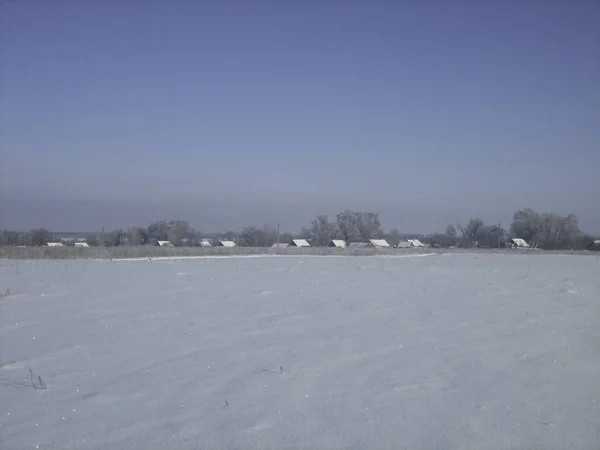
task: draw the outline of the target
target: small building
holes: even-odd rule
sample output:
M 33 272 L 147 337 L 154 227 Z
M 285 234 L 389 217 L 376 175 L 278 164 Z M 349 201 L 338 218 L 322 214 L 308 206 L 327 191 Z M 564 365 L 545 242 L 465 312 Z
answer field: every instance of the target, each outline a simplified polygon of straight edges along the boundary
M 228 240 L 221 240 L 218 242 L 218 246 L 221 247 L 227 247 L 231 248 L 236 247 L 236 243 L 234 241 Z
M 212 247 L 212 245 L 209 239 L 203 239 L 199 242 L 199 246 L 202 247 Z
M 75 242 L 74 245 L 74 247 L 79 248 L 89 248 L 89 244 L 86 242 Z
M 309 242 L 305 239 L 293 239 L 289 244 L 290 247 L 310 247 L 310 246 Z
M 530 247 L 528 243 L 523 239 L 519 238 L 512 238 L 511 241 L 513 245 L 511 246 L 514 248 L 528 248 Z
M 64 247 L 64 244 L 60 242 L 48 242 L 46 245 L 49 247 Z
M 334 239 L 329 242 L 328 247 L 345 248 L 347 247 L 347 243 L 344 240 Z
M 406 240 L 401 241 L 395 246 L 398 248 L 423 248 L 428 246 L 422 242 L 418 239 L 408 239 Z
M 375 248 L 390 248 L 390 246 L 388 242 L 384 239 L 370 239 L 369 242 L 370 245 Z
M 370 243 L 371 242 L 352 242 L 347 246 L 350 248 L 368 248 L 372 247 Z
M 283 249 L 289 247 L 289 244 L 287 243 L 274 243 L 271 247 L 271 248 L 278 249 Z
M 598 239 L 590 242 L 586 248 L 591 251 L 600 251 L 600 239 Z
M 157 246 L 171 248 L 175 246 L 169 241 L 162 241 L 158 240 L 156 244 Z

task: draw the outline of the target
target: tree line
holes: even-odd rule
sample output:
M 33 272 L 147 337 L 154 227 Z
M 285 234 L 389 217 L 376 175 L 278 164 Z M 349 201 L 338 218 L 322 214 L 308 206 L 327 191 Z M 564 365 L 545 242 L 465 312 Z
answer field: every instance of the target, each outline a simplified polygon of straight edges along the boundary
M 382 227 L 378 213 L 345 210 L 332 217 L 320 214 L 296 235 L 286 232 L 281 232 L 272 222 L 261 226 L 247 226 L 239 232 L 231 231 L 213 234 L 205 234 L 196 230 L 185 220 L 156 221 L 145 227 L 132 227 L 125 229 L 118 229 L 86 238 L 88 245 L 121 246 L 153 245 L 159 241 L 169 241 L 176 246 L 198 246 L 202 240 L 209 239 L 214 244 L 219 240 L 234 240 L 238 246 L 267 247 L 277 242 L 288 243 L 294 238 L 309 239 L 312 246 L 327 246 L 334 238 L 350 242 L 363 242 L 372 239 L 385 239 L 393 246 L 403 239 L 417 238 L 434 247 L 478 247 L 491 248 L 502 247 L 512 238 L 521 238 L 530 243 L 535 241 L 542 249 L 585 249 L 594 238 L 581 232 L 577 216 L 573 214 L 563 216 L 553 213 L 538 213 L 528 208 L 514 213 L 509 229 L 505 230 L 500 224 L 485 224 L 481 218 L 472 218 L 463 223 L 449 224 L 443 232 L 428 235 L 402 234 L 396 229 L 385 232 Z M 5 230 L 0 231 L 0 245 L 40 246 L 60 239 L 44 228 L 22 233 Z

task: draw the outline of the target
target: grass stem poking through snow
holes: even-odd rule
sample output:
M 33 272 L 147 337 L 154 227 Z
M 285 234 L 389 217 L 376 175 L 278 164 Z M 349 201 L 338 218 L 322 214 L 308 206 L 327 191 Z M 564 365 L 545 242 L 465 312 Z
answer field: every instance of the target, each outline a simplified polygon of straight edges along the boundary
M 29 371 L 31 383 L 35 391 L 39 390 L 37 389 L 43 390 L 47 390 L 47 388 L 41 377 L 35 374 L 29 366 Z
M 15 296 L 21 293 L 17 290 L 15 290 L 10 287 L 8 287 L 4 293 L 1 293 L 0 291 L 0 298 Z

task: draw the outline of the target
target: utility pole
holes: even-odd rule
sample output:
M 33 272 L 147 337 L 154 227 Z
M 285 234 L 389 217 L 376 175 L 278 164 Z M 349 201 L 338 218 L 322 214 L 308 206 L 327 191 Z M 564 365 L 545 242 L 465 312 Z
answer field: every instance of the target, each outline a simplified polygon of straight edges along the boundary
M 102 226 L 101 237 L 100 244 L 100 258 L 101 260 L 104 256 L 104 226 Z
M 277 222 L 277 247 L 279 247 L 279 237 L 280 233 L 279 222 Z
M 500 240 L 502 236 L 502 232 L 501 223 L 500 221 L 498 225 L 499 232 L 497 244 L 498 248 L 498 252 L 500 249 Z

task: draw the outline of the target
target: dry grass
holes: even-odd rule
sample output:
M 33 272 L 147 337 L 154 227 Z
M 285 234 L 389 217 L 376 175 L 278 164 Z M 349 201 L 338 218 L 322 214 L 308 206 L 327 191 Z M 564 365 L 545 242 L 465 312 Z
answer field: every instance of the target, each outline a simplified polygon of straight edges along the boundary
M 140 246 L 136 247 L 94 247 L 88 248 L 58 247 L 0 247 L 0 259 L 112 259 L 138 258 L 142 259 L 166 257 L 230 256 L 237 255 L 247 256 L 256 255 L 304 255 L 311 256 L 326 255 L 349 256 L 392 255 L 434 253 L 466 253 L 481 252 L 486 253 L 495 252 L 508 253 L 535 254 L 546 253 L 546 251 L 536 250 L 502 249 L 443 249 L 421 248 L 402 249 L 346 248 L 315 247 L 303 248 L 290 247 L 282 249 L 278 249 L 259 247 L 236 247 L 232 248 L 220 247 L 203 248 L 199 247 L 183 247 L 169 248 L 153 246 Z M 579 254 L 593 254 L 592 252 L 582 251 L 557 251 L 552 253 Z
M 169 248 L 153 246 L 139 246 L 137 247 L 109 247 L 105 248 L 99 247 L 85 248 L 63 247 L 0 247 L 0 258 L 5 259 L 112 259 L 135 258 L 179 257 L 202 256 L 260 255 L 351 255 L 355 256 L 364 255 L 409 253 L 422 253 L 439 252 L 439 250 L 425 249 L 376 249 L 370 248 L 344 249 L 323 247 L 303 248 L 292 247 L 281 249 L 277 249 L 258 247 L 236 247 L 232 248 L 220 247 L 203 248 L 199 247 L 185 247 Z

